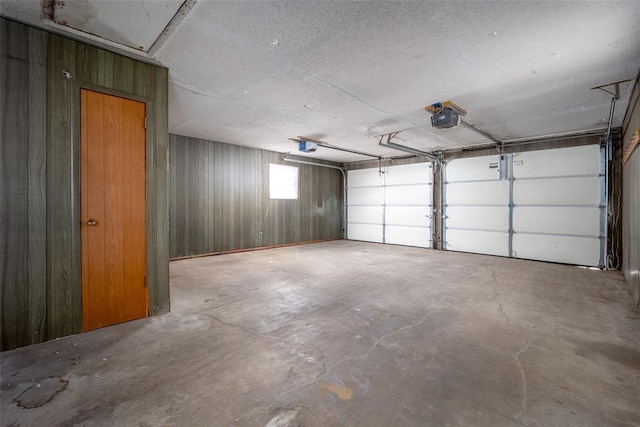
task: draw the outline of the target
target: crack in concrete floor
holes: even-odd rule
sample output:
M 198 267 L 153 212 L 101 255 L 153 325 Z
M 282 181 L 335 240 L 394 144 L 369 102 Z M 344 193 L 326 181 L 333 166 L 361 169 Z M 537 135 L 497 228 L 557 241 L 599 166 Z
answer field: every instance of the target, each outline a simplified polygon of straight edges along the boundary
M 495 271 L 491 270 L 490 270 L 492 274 L 492 280 L 489 281 L 489 285 L 493 289 L 494 293 L 493 297 L 490 301 L 496 303 L 499 311 L 502 316 L 507 324 L 510 323 L 510 319 L 506 314 L 504 310 L 504 308 L 500 301 L 499 302 L 498 298 L 500 295 L 495 284 L 497 280 L 496 278 Z
M 518 352 L 513 355 L 520 373 L 521 379 L 521 413 L 519 419 L 521 420 L 527 417 L 528 413 L 528 388 L 526 374 L 521 359 L 530 348 L 530 344 L 527 340 L 524 345 Z

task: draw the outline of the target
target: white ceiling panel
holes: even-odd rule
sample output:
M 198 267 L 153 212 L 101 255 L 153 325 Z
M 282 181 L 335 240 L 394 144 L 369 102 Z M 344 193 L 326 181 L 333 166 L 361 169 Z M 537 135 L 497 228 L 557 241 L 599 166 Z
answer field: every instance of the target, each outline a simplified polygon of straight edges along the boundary
M 292 64 L 300 55 L 315 49 L 315 45 L 321 43 L 337 25 L 347 26 L 354 10 L 359 10 L 364 5 L 347 2 L 235 2 L 199 1 L 171 38 L 158 53 L 157 58 L 183 80 L 207 87 L 224 96 L 239 94 L 261 81 L 270 78 L 271 74 Z
M 184 0 L 163 0 L 141 1 L 119 0 L 66 0 L 53 2 L 53 21 L 58 24 L 108 40 L 138 50 L 147 52 L 181 6 Z

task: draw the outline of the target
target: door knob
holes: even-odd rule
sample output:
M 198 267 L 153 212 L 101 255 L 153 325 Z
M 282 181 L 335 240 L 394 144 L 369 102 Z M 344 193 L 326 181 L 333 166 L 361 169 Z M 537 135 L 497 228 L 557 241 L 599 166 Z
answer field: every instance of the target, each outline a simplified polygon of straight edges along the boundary
M 90 226 L 95 226 L 97 225 L 97 221 L 93 219 L 89 219 L 87 222 L 87 225 Z

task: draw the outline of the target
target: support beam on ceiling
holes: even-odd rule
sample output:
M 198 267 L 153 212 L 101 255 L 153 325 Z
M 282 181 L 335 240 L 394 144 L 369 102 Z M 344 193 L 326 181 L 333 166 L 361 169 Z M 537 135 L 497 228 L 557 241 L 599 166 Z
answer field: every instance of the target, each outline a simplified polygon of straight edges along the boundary
M 520 138 L 505 140 L 502 142 L 506 145 L 515 145 L 558 140 L 563 139 L 570 139 L 596 135 L 601 135 L 606 132 L 606 128 L 597 128 L 575 132 L 562 132 L 529 137 Z
M 147 52 L 150 58 L 153 58 L 170 38 L 188 14 L 199 0 L 185 0 L 164 29 L 154 42 Z
M 630 82 L 633 80 L 631 79 L 625 79 L 627 80 L 623 80 L 610 83 L 598 86 L 591 88 L 591 90 L 600 90 L 610 94 L 615 97 L 616 100 L 620 98 L 620 84 Z M 611 86 L 613 86 L 615 92 L 605 89 L 605 88 Z
M 399 132 L 392 133 L 376 136 L 379 142 L 378 145 L 383 147 L 390 148 L 401 151 L 418 156 L 429 158 L 430 160 L 438 162 L 440 160 L 439 157 L 432 153 L 426 152 L 421 150 L 395 143 L 391 142 L 391 141 Z M 383 142 L 386 136 L 386 142 Z
M 461 118 L 459 122 L 469 129 L 482 136 L 497 144 L 499 147 L 503 145 L 503 141 L 502 141 L 485 131 L 481 129 L 476 126 L 465 121 Z

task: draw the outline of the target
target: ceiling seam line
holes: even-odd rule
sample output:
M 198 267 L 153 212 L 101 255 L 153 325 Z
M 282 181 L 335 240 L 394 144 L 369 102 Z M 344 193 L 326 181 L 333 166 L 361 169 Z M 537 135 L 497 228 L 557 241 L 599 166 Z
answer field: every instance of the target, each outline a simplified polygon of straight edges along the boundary
M 408 123 L 412 125 L 416 128 L 423 128 L 426 126 L 421 126 L 406 118 L 401 116 L 394 113 L 390 113 L 374 105 L 367 102 L 343 88 L 319 77 L 315 75 L 310 76 L 310 77 L 323 83 L 337 90 L 350 97 L 358 102 L 375 110 L 382 114 L 387 115 L 391 115 Z

